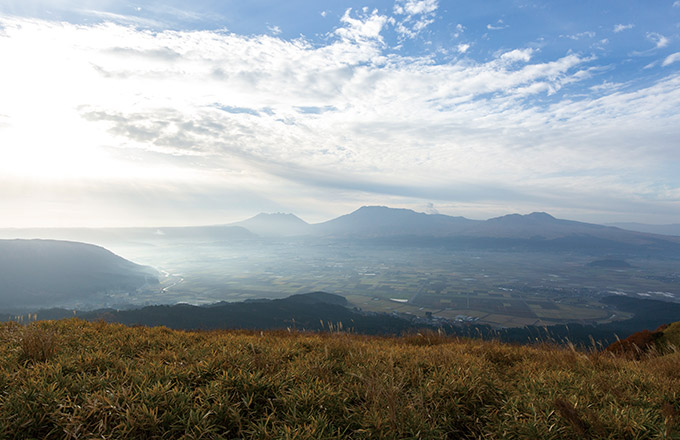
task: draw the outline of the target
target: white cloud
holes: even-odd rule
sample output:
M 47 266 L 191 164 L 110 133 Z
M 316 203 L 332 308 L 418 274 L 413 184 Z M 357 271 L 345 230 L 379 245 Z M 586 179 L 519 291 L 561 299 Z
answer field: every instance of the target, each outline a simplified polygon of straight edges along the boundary
M 620 89 L 621 85 L 621 84 L 617 83 L 613 83 L 608 81 L 604 81 L 603 83 L 595 85 L 590 87 L 590 91 L 591 90 L 597 93 L 606 92 L 612 92 L 612 91 Z
M 614 26 L 613 32 L 616 33 L 622 32 L 622 31 L 634 28 L 634 24 L 618 24 Z
M 667 66 L 676 62 L 680 61 L 680 52 L 676 52 L 666 57 L 662 63 L 662 66 Z
M 403 16 L 403 18 L 395 21 L 395 29 L 402 37 L 409 38 L 414 38 L 434 21 L 438 7 L 438 0 L 396 0 L 393 10 L 394 14 L 398 16 Z
M 561 37 L 566 38 L 568 38 L 574 40 L 579 40 L 585 38 L 593 39 L 596 35 L 595 32 L 589 31 L 585 31 L 576 34 L 566 35 L 561 35 Z
M 282 32 L 279 26 L 273 25 L 274 26 L 269 26 L 267 27 L 270 32 L 274 35 L 278 35 Z
M 310 199 L 329 200 L 407 200 L 498 204 L 572 200 L 574 204 L 589 200 L 649 198 L 663 168 L 678 161 L 677 140 L 680 136 L 680 76 L 673 73 L 646 87 L 629 91 L 603 82 L 596 99 L 557 94 L 584 81 L 594 60 L 574 53 L 541 61 L 532 48 L 508 50 L 483 63 L 465 58 L 438 65 L 427 57 L 402 57 L 383 50 L 381 33 L 389 19 L 373 11 L 347 11 L 327 44 L 317 46 L 303 39 L 290 41 L 266 35 L 246 37 L 224 32 L 146 31 L 110 24 L 88 26 L 20 19 L 1 19 L 0 51 L 3 55 L 0 84 L 8 84 L 0 101 L 0 177 L 0 201 L 11 187 L 18 206 L 22 185 L 32 182 L 58 182 L 74 196 L 96 201 L 99 189 L 133 181 L 141 194 L 170 193 L 204 210 L 224 193 L 261 207 L 275 200 L 289 207 L 305 206 Z M 528 99 L 553 94 L 548 103 Z M 216 196 L 207 201 L 199 195 L 206 192 Z M 65 191 L 57 199 L 68 200 Z
M 387 17 L 378 14 L 377 10 L 373 10 L 369 15 L 365 9 L 362 14 L 356 18 L 352 18 L 352 9 L 348 8 L 340 20 L 346 26 L 336 29 L 335 33 L 345 40 L 357 42 L 362 41 L 383 41 L 381 34 L 383 28 L 387 21 Z
M 463 43 L 456 45 L 456 49 L 459 53 L 463 54 L 466 53 L 469 49 L 470 48 L 470 44 Z
M 609 43 L 609 39 L 605 38 L 593 43 L 592 42 L 591 49 L 597 50 L 601 52 L 605 52 L 605 53 L 609 51 L 608 45 Z
M 655 48 L 659 49 L 660 48 L 666 47 L 670 42 L 668 38 L 658 33 L 653 32 L 647 34 L 647 38 L 655 44 Z
M 438 7 L 438 0 L 397 0 L 394 7 L 394 13 L 401 15 L 416 15 L 429 14 L 435 12 Z
M 674 0 L 673 7 L 680 7 L 680 0 L 676 0 L 675 2 Z
M 500 59 L 504 61 L 511 62 L 516 62 L 520 61 L 525 62 L 529 62 L 533 53 L 533 49 L 528 48 L 526 49 L 517 49 L 501 54 Z
M 499 19 L 496 23 L 495 25 L 489 24 L 487 24 L 486 28 L 489 30 L 500 30 L 505 29 L 509 27 L 508 25 L 504 24 L 503 20 Z

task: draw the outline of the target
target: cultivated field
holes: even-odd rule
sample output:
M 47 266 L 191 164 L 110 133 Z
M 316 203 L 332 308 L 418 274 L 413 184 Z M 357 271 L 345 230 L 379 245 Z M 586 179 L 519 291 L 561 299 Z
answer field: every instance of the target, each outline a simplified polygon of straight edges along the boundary
M 357 307 L 367 311 L 408 313 L 423 317 L 427 314 L 447 320 L 470 320 L 502 327 L 532 325 L 549 325 L 568 322 L 603 323 L 628 317 L 598 302 L 599 298 L 617 293 L 646 298 L 680 300 L 680 275 L 673 261 L 649 260 L 628 260 L 632 267 L 620 269 L 596 268 L 587 266 L 595 257 L 565 253 L 462 251 L 438 248 L 403 248 L 372 246 L 330 242 L 323 246 L 291 241 L 242 245 L 185 245 L 120 249 L 120 253 L 136 261 L 163 269 L 167 273 L 159 290 L 139 296 L 137 302 L 146 304 L 185 302 L 197 304 L 265 297 L 270 298 L 314 291 L 324 291 L 345 296 Z

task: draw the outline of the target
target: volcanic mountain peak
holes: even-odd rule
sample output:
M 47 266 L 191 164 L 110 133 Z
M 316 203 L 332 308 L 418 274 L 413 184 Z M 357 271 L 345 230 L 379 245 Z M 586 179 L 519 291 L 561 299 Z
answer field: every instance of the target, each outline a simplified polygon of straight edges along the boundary
M 306 222 L 295 215 L 291 213 L 275 212 L 277 213 L 260 213 L 253 217 L 244 221 L 252 221 L 256 220 L 261 221 L 285 221 L 302 224 L 307 224 Z
M 310 225 L 295 215 L 288 213 L 260 213 L 255 216 L 243 221 L 231 224 L 237 226 L 243 227 L 258 235 L 274 237 L 275 236 L 292 236 L 308 234 Z

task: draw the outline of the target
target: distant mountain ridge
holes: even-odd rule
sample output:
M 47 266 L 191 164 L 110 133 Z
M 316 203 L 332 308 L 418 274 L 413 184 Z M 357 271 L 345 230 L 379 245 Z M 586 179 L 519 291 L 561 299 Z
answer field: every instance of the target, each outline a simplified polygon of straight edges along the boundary
M 116 255 L 101 247 L 82 243 L 53 240 L 0 240 L 0 308 L 5 310 L 10 308 L 44 306 L 76 301 L 86 301 L 95 294 L 118 291 L 133 292 L 137 289 L 148 284 L 158 284 L 158 274 L 154 269 L 136 264 Z
M 410 241 L 416 245 L 419 237 L 423 239 L 439 239 L 441 243 L 453 240 L 472 246 L 520 247 L 576 249 L 583 248 L 617 250 L 627 250 L 644 248 L 649 250 L 675 253 L 680 257 L 680 238 L 624 230 L 619 228 L 595 224 L 559 219 L 543 212 L 536 212 L 526 215 L 512 214 L 485 220 L 472 220 L 462 217 L 455 217 L 439 214 L 425 214 L 406 209 L 396 209 L 378 206 L 370 206 L 361 208 L 351 213 L 323 223 L 311 225 L 316 235 L 353 238 L 394 239 L 398 237 L 412 237 Z
M 680 236 L 680 223 L 676 224 L 670 224 L 660 225 L 637 223 L 627 222 L 629 223 L 612 223 L 607 226 L 612 226 L 628 230 L 655 234 L 666 235 Z
M 39 230 L 41 238 L 53 236 L 83 241 L 80 236 L 100 237 L 99 243 L 112 243 L 116 241 L 141 242 L 148 243 L 167 240 L 203 243 L 240 242 L 261 238 L 297 238 L 367 241 L 378 241 L 384 244 L 416 246 L 451 246 L 469 249 L 563 250 L 605 254 L 614 253 L 660 254 L 680 258 L 680 237 L 633 231 L 616 227 L 555 218 L 546 212 L 536 212 L 524 215 L 511 214 L 486 220 L 476 220 L 440 214 L 426 214 L 407 209 L 398 209 L 381 206 L 363 206 L 353 212 L 325 222 L 310 224 L 292 214 L 277 213 L 269 214 L 262 213 L 243 221 L 223 225 L 163 228 L 122 228 L 71 230 Z M 17 233 L 6 229 L 0 231 L 0 236 Z
M 325 222 L 312 225 L 314 233 L 318 235 L 353 236 L 375 237 L 401 235 L 432 236 L 450 235 L 464 231 L 478 222 L 461 217 L 454 217 L 445 215 L 420 213 L 407 209 L 398 209 L 381 206 L 364 206 L 353 212 Z
M 488 339 L 532 345 L 538 341 L 563 344 L 575 344 L 579 346 L 592 348 L 593 340 L 606 346 L 633 333 L 673 322 L 680 316 L 680 304 L 654 300 L 614 295 L 602 298 L 602 302 L 622 311 L 632 314 L 633 318 L 596 325 L 584 325 L 575 323 L 546 326 L 528 326 L 497 329 L 484 324 L 456 324 L 415 320 L 413 316 L 365 312 L 352 308 L 344 296 L 323 292 L 311 292 L 278 299 L 261 299 L 238 302 L 222 302 L 200 306 L 184 304 L 149 306 L 124 310 L 104 309 L 77 312 L 77 317 L 93 321 L 102 320 L 130 325 L 159 326 L 185 330 L 200 329 L 290 329 L 323 331 L 343 329 L 362 334 L 390 334 L 395 335 L 427 329 L 434 330 L 440 329 L 451 335 Z M 38 319 L 45 320 L 69 318 L 73 316 L 72 310 L 54 308 L 47 310 L 37 310 Z M 674 345 L 680 340 L 680 323 L 674 327 Z M 0 312 L 0 321 L 11 320 L 11 316 Z
M 281 213 L 261 213 L 246 220 L 230 224 L 229 226 L 242 227 L 257 235 L 265 237 L 280 236 L 293 236 L 306 235 L 312 233 L 311 225 L 301 219 L 293 214 Z
M 176 240 L 180 241 L 184 240 L 202 242 L 212 242 L 246 240 L 257 238 L 255 234 L 244 227 L 228 225 L 205 225 L 203 226 L 165 227 L 86 228 L 12 228 L 0 229 L 0 239 L 12 239 L 20 237 L 26 239 L 43 239 L 71 241 L 104 245 L 112 243 L 123 243 L 127 242 L 138 243 L 157 241 Z
M 397 334 L 412 328 L 412 324 L 405 319 L 385 314 L 363 315 L 349 308 L 347 300 L 342 296 L 324 292 L 302 293 L 279 299 L 262 299 L 240 302 L 223 302 L 202 306 L 196 306 L 185 304 L 149 306 L 141 308 L 126 310 L 101 310 L 79 314 L 80 318 L 96 320 L 101 319 L 111 322 L 119 322 L 127 325 L 164 326 L 177 329 L 284 329 L 330 330 L 331 326 L 340 324 L 346 329 L 368 334 Z
M 269 214 L 262 213 L 244 221 L 233 223 L 227 226 L 240 226 L 258 235 L 271 236 L 311 235 L 316 236 L 355 237 L 369 238 L 399 236 L 455 237 L 457 236 L 520 239 L 553 239 L 568 236 L 582 236 L 595 235 L 600 238 L 618 240 L 641 244 L 660 239 L 680 243 L 680 239 L 660 235 L 627 230 L 616 227 L 555 218 L 546 212 L 534 212 L 526 215 L 510 214 L 485 220 L 474 220 L 459 216 L 420 213 L 409 209 L 391 208 L 384 206 L 364 206 L 352 212 L 321 223 L 309 224 L 293 214 L 285 214 L 281 213 Z

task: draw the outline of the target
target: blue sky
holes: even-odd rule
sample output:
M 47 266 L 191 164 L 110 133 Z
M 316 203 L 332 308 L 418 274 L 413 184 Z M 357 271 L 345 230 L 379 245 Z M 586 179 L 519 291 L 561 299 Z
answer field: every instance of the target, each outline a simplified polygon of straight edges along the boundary
M 263 211 L 294 212 L 309 221 L 321 221 L 371 203 L 481 219 L 513 212 L 549 211 L 556 216 L 593 222 L 636 221 L 651 223 L 680 223 L 680 1 L 537 2 L 521 1 L 466 2 L 433 0 L 368 1 L 364 2 L 254 1 L 132 2 L 83 0 L 7 1 L 0 4 L 0 193 L 1 226 L 66 226 L 206 224 L 238 220 Z

